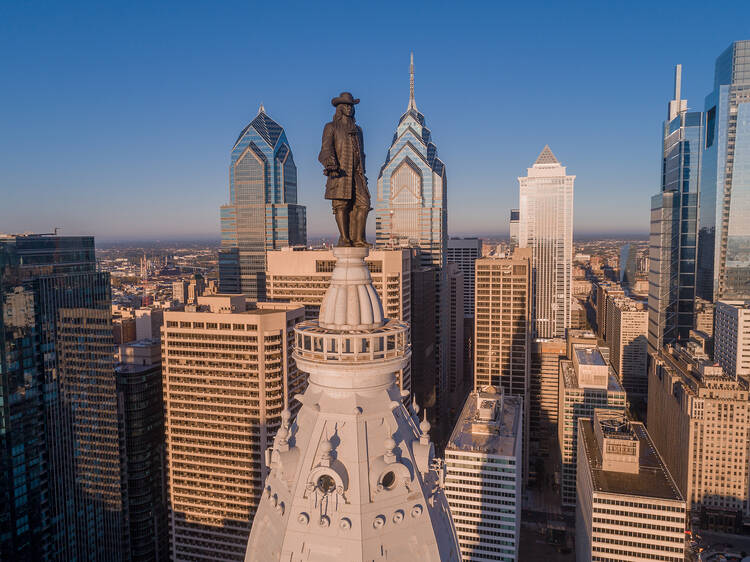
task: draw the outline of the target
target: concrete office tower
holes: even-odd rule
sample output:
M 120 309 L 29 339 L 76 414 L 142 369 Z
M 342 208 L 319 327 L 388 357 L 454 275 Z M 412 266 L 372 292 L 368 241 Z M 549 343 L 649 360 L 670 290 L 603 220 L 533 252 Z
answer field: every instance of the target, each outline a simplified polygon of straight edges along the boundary
M 648 326 L 648 310 L 645 302 L 625 297 L 614 298 L 608 310 L 607 340 L 610 351 L 609 360 L 623 387 L 631 399 L 635 396 L 646 397 L 648 390 L 648 376 L 647 372 L 648 352 L 647 336 Z
M 0 389 L 0 414 L 3 420 L 0 435 L 0 518 L 0 560 L 119 560 L 123 557 L 121 468 L 114 367 L 109 273 L 97 272 L 94 237 L 31 235 L 0 235 L 0 371 L 3 383 Z
M 748 445 L 750 441 L 750 404 L 747 381 L 741 378 L 735 380 L 724 373 L 721 367 L 711 362 L 695 342 L 685 345 L 669 346 L 653 355 L 650 363 L 647 425 L 654 441 L 685 499 L 693 522 L 701 527 L 734 532 L 743 517 L 748 518 Z
M 272 301 L 291 302 L 305 307 L 305 320 L 313 320 L 318 318 L 319 311 L 329 285 L 335 263 L 335 259 L 331 250 L 309 250 L 302 248 L 284 248 L 284 249 L 267 253 L 267 298 Z M 374 286 L 381 300 L 387 318 L 408 322 L 412 322 L 412 309 L 411 270 L 413 258 L 412 251 L 405 249 L 392 249 L 390 250 L 373 250 L 366 260 Z M 397 380 L 400 388 L 412 392 L 412 365 L 408 364 L 405 369 L 397 374 Z
M 154 339 L 159 340 L 161 336 L 160 331 L 163 320 L 163 310 L 152 308 L 141 308 L 134 311 L 136 328 L 136 340 L 149 340 Z
M 261 104 L 257 116 L 242 131 L 232 149 L 229 169 L 230 189 L 229 203 L 220 208 L 222 241 L 219 257 L 219 291 L 223 293 L 242 293 L 254 300 L 264 300 L 266 296 L 265 278 L 266 264 L 266 252 L 284 247 L 306 244 L 306 208 L 297 203 L 297 169 L 283 128 L 269 117 Z
M 514 561 L 518 559 L 522 503 L 522 488 L 523 400 L 519 397 L 498 394 L 492 386 L 471 393 L 468 397 L 445 450 L 445 482 L 446 494 L 457 533 L 463 560 L 480 562 L 501 560 Z
M 149 560 L 157 562 L 169 561 L 164 435 L 164 415 L 160 340 L 150 340 L 142 340 L 124 345 L 119 349 L 116 371 L 119 414 L 123 436 L 123 470 L 124 508 L 127 513 L 126 531 L 130 560 Z
M 475 278 L 475 261 L 482 256 L 482 241 L 477 238 L 450 238 L 447 243 L 446 261 L 457 265 L 459 270 L 463 273 L 464 279 L 464 316 L 473 318 L 474 314 Z
M 167 474 L 169 506 L 170 548 L 173 559 L 243 560 L 248 533 L 259 502 L 268 461 L 265 452 L 282 422 L 282 410 L 296 407 L 292 397 L 305 389 L 306 379 L 291 357 L 294 324 L 304 319 L 304 310 L 297 305 L 281 303 L 259 303 L 257 309 L 247 310 L 245 295 L 216 295 L 199 297 L 196 312 L 166 311 L 163 332 L 163 381 L 168 469 Z
M 511 209 L 510 213 L 509 230 L 509 242 L 511 251 L 517 247 L 519 242 L 519 233 L 520 211 L 519 209 Z
M 695 303 L 695 329 L 706 334 L 707 336 L 712 337 L 714 333 L 714 303 L 705 300 L 697 296 Z
M 288 409 L 282 413 L 283 424 L 265 457 L 270 468 L 247 546 L 245 562 L 268 562 L 314 560 L 343 560 L 358 562 L 377 560 L 443 562 L 459 561 L 460 552 L 429 436 L 430 424 L 418 421 L 416 404 L 409 410 L 401 401 L 403 395 L 396 385 L 395 373 L 409 360 L 408 323 L 386 319 L 365 263 L 367 248 L 334 248 L 337 263 L 317 321 L 307 321 L 295 326 L 294 358 L 300 369 L 309 373 L 309 385 L 304 394 L 296 398 L 303 404 L 296 419 Z
M 674 99 L 669 102 L 667 119 L 663 124 L 662 147 L 662 169 L 661 192 L 651 198 L 651 209 L 649 251 L 649 347 L 651 351 L 659 350 L 664 344 L 687 339 L 694 324 L 694 304 L 696 281 L 697 225 L 697 211 L 704 137 L 704 114 L 700 112 L 687 112 L 687 100 L 681 99 L 681 65 L 677 65 L 675 71 L 675 84 Z
M 599 338 L 606 340 L 607 332 L 607 317 L 612 313 L 608 311 L 608 303 L 613 298 L 626 295 L 619 285 L 601 281 L 596 285 L 596 310 L 597 334 Z
M 449 307 L 448 329 L 449 337 L 449 343 L 447 351 L 448 359 L 448 385 L 447 389 L 451 396 L 451 408 L 461 408 L 463 401 L 472 381 L 467 385 L 464 375 L 464 293 L 464 275 L 455 264 L 449 262 L 446 266 L 446 276 Z M 458 402 L 452 399 L 457 395 Z
M 572 345 L 571 360 L 560 361 L 560 385 L 558 403 L 558 438 L 562 464 L 561 477 L 561 497 L 563 507 L 574 507 L 576 503 L 576 477 L 578 421 L 581 417 L 592 417 L 596 408 L 608 409 L 625 413 L 626 401 L 626 394 L 613 372 L 597 348 Z
M 732 43 L 716 60 L 713 91 L 705 98 L 705 147 L 701 172 L 697 294 L 705 299 L 714 302 L 720 299 L 750 299 L 750 214 L 747 209 L 750 198 L 750 175 L 747 171 L 750 164 L 750 39 Z
M 678 562 L 685 560 L 685 501 L 642 423 L 631 421 L 622 413 L 596 409 L 592 418 L 579 418 L 578 425 L 576 531 L 576 561 L 581 562 L 637 562 L 643 560 L 659 560 Z
M 474 388 L 478 389 L 487 386 L 495 386 L 507 394 L 527 397 L 530 354 L 531 302 L 531 249 L 518 248 L 511 257 L 489 256 L 476 261 L 475 370 Z
M 750 301 L 717 301 L 715 311 L 714 352 L 714 357 L 726 374 L 732 378 L 742 377 L 750 380 Z
M 403 247 L 419 248 L 418 258 L 421 266 L 433 268 L 435 291 L 435 312 L 434 327 L 430 330 L 435 333 L 436 397 L 436 415 L 441 418 L 440 429 L 447 428 L 444 419 L 447 389 L 447 348 L 450 337 L 448 333 L 448 301 L 445 266 L 447 242 L 447 177 L 444 163 L 437 156 L 437 150 L 425 121 L 425 117 L 417 108 L 414 93 L 414 67 L 412 58 L 410 69 L 410 90 L 407 108 L 399 120 L 393 139 L 378 175 L 375 202 L 376 248 Z
M 534 319 L 533 336 L 540 338 L 565 337 L 565 332 L 570 326 L 570 311 L 572 292 L 572 278 L 573 188 L 575 176 L 566 175 L 566 168 L 561 165 L 550 150 L 549 146 L 545 146 L 532 167 L 527 169 L 527 177 L 518 177 L 520 192 L 519 247 L 532 249 L 534 296 L 532 314 Z
M 566 357 L 566 341 L 562 338 L 552 340 L 536 340 L 532 343 L 530 357 L 529 396 L 528 400 L 529 420 L 529 454 L 530 458 L 529 475 L 532 480 L 537 478 L 539 470 L 545 471 L 548 476 L 554 471 L 544 464 L 548 462 L 550 450 L 554 445 L 558 419 L 559 373 L 559 362 Z

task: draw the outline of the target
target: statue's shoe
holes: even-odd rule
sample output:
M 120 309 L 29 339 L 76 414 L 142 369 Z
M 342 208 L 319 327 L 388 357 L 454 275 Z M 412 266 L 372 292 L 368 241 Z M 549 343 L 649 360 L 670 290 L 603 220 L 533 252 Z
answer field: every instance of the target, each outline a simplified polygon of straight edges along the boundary
M 355 247 L 371 247 L 371 244 L 370 244 L 364 240 L 354 240 L 351 245 Z
M 337 244 L 338 247 L 349 247 L 353 246 L 351 239 L 340 237 Z

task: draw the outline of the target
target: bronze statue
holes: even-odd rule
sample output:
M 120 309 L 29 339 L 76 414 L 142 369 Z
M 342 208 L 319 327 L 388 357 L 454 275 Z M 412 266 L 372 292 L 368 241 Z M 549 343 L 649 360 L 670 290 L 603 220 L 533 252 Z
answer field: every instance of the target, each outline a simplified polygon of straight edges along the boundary
M 348 92 L 342 92 L 340 96 L 332 99 L 331 103 L 336 109 L 333 120 L 325 125 L 323 135 L 319 160 L 324 167 L 324 173 L 327 177 L 325 198 L 331 200 L 333 211 L 340 234 L 338 246 L 349 246 L 368 247 L 365 232 L 367 217 L 370 210 L 370 197 L 365 174 L 365 159 L 362 129 L 354 123 L 355 105 L 360 102 Z

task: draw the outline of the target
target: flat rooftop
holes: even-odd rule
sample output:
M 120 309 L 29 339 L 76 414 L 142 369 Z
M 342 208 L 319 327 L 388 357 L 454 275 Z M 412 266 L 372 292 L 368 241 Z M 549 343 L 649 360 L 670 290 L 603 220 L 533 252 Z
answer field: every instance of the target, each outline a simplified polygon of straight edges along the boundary
M 454 450 L 478 452 L 500 456 L 514 457 L 516 448 L 516 440 L 519 436 L 521 420 L 521 397 L 503 395 L 495 423 L 492 424 L 492 431 L 474 431 L 476 425 L 481 425 L 477 393 L 471 393 L 468 397 L 446 447 L 447 450 Z M 486 399 L 482 401 L 482 407 L 488 406 L 487 401 L 498 395 L 488 394 Z M 485 393 L 479 392 L 479 399 Z
M 655 447 L 643 424 L 639 422 L 630 422 L 633 433 L 640 442 L 639 467 L 639 472 L 635 474 L 613 471 L 606 471 L 602 469 L 602 458 L 594 431 L 592 418 L 579 418 L 578 423 L 583 439 L 583 444 L 592 477 L 593 488 L 596 492 L 645 497 L 676 501 L 685 501 L 676 486 Z
M 579 386 L 578 378 L 573 365 L 573 362 L 569 360 L 562 360 L 560 363 L 560 367 L 565 388 L 570 389 L 585 388 Z M 607 392 L 625 392 L 619 381 L 614 373 L 613 369 L 609 366 L 608 371 L 608 379 Z
M 601 353 L 597 348 L 591 347 L 574 346 L 574 352 L 580 365 L 602 366 L 606 366 L 606 363 Z

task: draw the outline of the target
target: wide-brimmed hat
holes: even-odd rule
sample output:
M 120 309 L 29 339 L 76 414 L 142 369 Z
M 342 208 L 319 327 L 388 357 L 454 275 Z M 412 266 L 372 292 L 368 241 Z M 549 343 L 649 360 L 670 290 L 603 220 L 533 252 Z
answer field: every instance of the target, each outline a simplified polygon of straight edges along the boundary
M 331 102 L 334 107 L 340 104 L 344 104 L 353 105 L 358 104 L 361 100 L 354 98 L 350 92 L 342 92 L 339 96 L 332 99 Z

